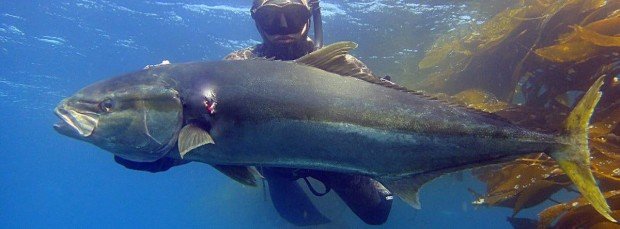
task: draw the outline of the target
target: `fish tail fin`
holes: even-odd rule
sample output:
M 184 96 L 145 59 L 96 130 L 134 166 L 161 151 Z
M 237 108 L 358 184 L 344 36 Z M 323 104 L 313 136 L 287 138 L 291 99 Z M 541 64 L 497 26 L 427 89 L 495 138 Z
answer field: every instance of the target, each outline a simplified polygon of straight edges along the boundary
M 599 90 L 603 84 L 603 77 L 599 77 L 595 82 L 588 90 L 571 112 L 563 125 L 561 133 L 558 137 L 559 142 L 562 142 L 562 146 L 552 150 L 550 154 L 555 160 L 576 186 L 580 192 L 591 204 L 599 213 L 612 222 L 617 221 L 610 215 L 611 211 L 594 178 L 590 166 L 590 153 L 588 143 L 588 129 L 591 116 L 602 94 Z

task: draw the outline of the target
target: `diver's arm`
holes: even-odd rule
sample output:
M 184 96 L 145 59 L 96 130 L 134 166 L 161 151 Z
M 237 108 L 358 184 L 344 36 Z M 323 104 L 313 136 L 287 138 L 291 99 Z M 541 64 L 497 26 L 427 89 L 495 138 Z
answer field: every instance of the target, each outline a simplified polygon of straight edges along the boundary
M 153 162 L 136 162 L 124 159 L 114 155 L 115 162 L 123 166 L 128 169 L 140 171 L 144 171 L 153 173 L 165 171 L 173 167 L 185 164 L 190 162 L 186 161 L 165 157 Z

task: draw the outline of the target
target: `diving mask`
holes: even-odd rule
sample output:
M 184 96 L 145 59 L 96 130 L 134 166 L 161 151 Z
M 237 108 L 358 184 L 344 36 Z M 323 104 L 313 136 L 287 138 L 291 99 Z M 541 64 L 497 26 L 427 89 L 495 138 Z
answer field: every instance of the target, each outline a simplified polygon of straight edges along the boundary
M 309 7 L 302 2 L 295 2 L 288 0 L 277 0 L 273 1 L 268 1 L 257 7 L 252 9 L 252 16 L 261 28 L 268 34 L 273 35 L 278 34 L 282 35 L 302 33 L 307 25 L 308 25 L 311 14 Z

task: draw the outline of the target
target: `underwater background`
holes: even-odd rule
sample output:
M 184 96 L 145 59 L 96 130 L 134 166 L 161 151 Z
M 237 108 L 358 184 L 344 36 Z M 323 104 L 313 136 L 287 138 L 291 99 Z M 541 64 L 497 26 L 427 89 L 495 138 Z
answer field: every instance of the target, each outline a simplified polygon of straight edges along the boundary
M 129 170 L 115 163 L 111 154 L 89 144 L 62 136 L 51 128 L 58 119 L 51 112 L 58 102 L 84 86 L 96 81 L 169 60 L 173 63 L 202 60 L 219 60 L 232 51 L 258 44 L 261 39 L 250 16 L 251 0 L 155 1 L 112 1 L 102 0 L 42 1 L 0 1 L 0 164 L 0 228 L 62 228 L 71 227 L 119 228 L 222 227 L 245 228 L 289 228 L 294 226 L 280 218 L 262 188 L 244 187 L 205 164 L 191 163 L 156 174 Z M 424 72 L 423 60 L 427 51 L 441 43 L 438 39 L 463 27 L 483 25 L 499 13 L 514 6 L 514 1 L 452 1 L 444 0 L 410 1 L 385 0 L 341 1 L 321 1 L 326 45 L 338 41 L 354 41 L 360 46 L 352 53 L 368 65 L 377 75 L 390 75 L 394 82 L 417 89 L 441 91 L 432 73 Z M 395 201 L 388 221 L 383 225 L 373 227 L 406 228 L 416 227 L 425 228 L 511 228 L 507 218 L 512 215 L 514 209 L 471 205 L 479 197 L 472 193 L 485 193 L 486 186 L 468 171 L 441 177 L 424 186 L 420 195 L 422 209 L 416 210 L 400 200 Z M 313 198 L 315 205 L 333 222 L 319 227 L 325 228 L 370 227 L 357 218 L 332 191 L 327 197 Z M 537 219 L 536 214 L 554 203 L 546 202 L 519 212 L 518 217 Z M 506 91 L 499 80 L 485 79 L 487 91 Z M 562 191 L 553 195 L 556 200 L 569 200 L 578 194 Z M 502 65 L 496 64 L 483 70 L 492 73 L 501 71 Z M 447 86 L 444 92 L 454 94 L 459 87 Z M 613 70 L 618 72 L 617 52 L 614 60 L 605 63 L 615 63 Z M 509 103 L 520 103 L 526 99 L 513 97 Z M 511 96 L 494 93 L 503 98 Z M 505 28 L 510 23 L 497 26 Z

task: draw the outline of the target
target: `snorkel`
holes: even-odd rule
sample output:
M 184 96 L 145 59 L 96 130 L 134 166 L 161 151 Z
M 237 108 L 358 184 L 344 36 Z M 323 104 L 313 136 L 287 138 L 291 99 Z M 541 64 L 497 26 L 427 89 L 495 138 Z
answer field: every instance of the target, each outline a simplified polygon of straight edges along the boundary
M 323 47 L 323 33 L 322 22 L 321 9 L 319 4 L 320 0 L 310 0 L 309 3 L 312 12 L 312 16 L 314 36 L 314 40 L 316 49 L 319 49 Z

